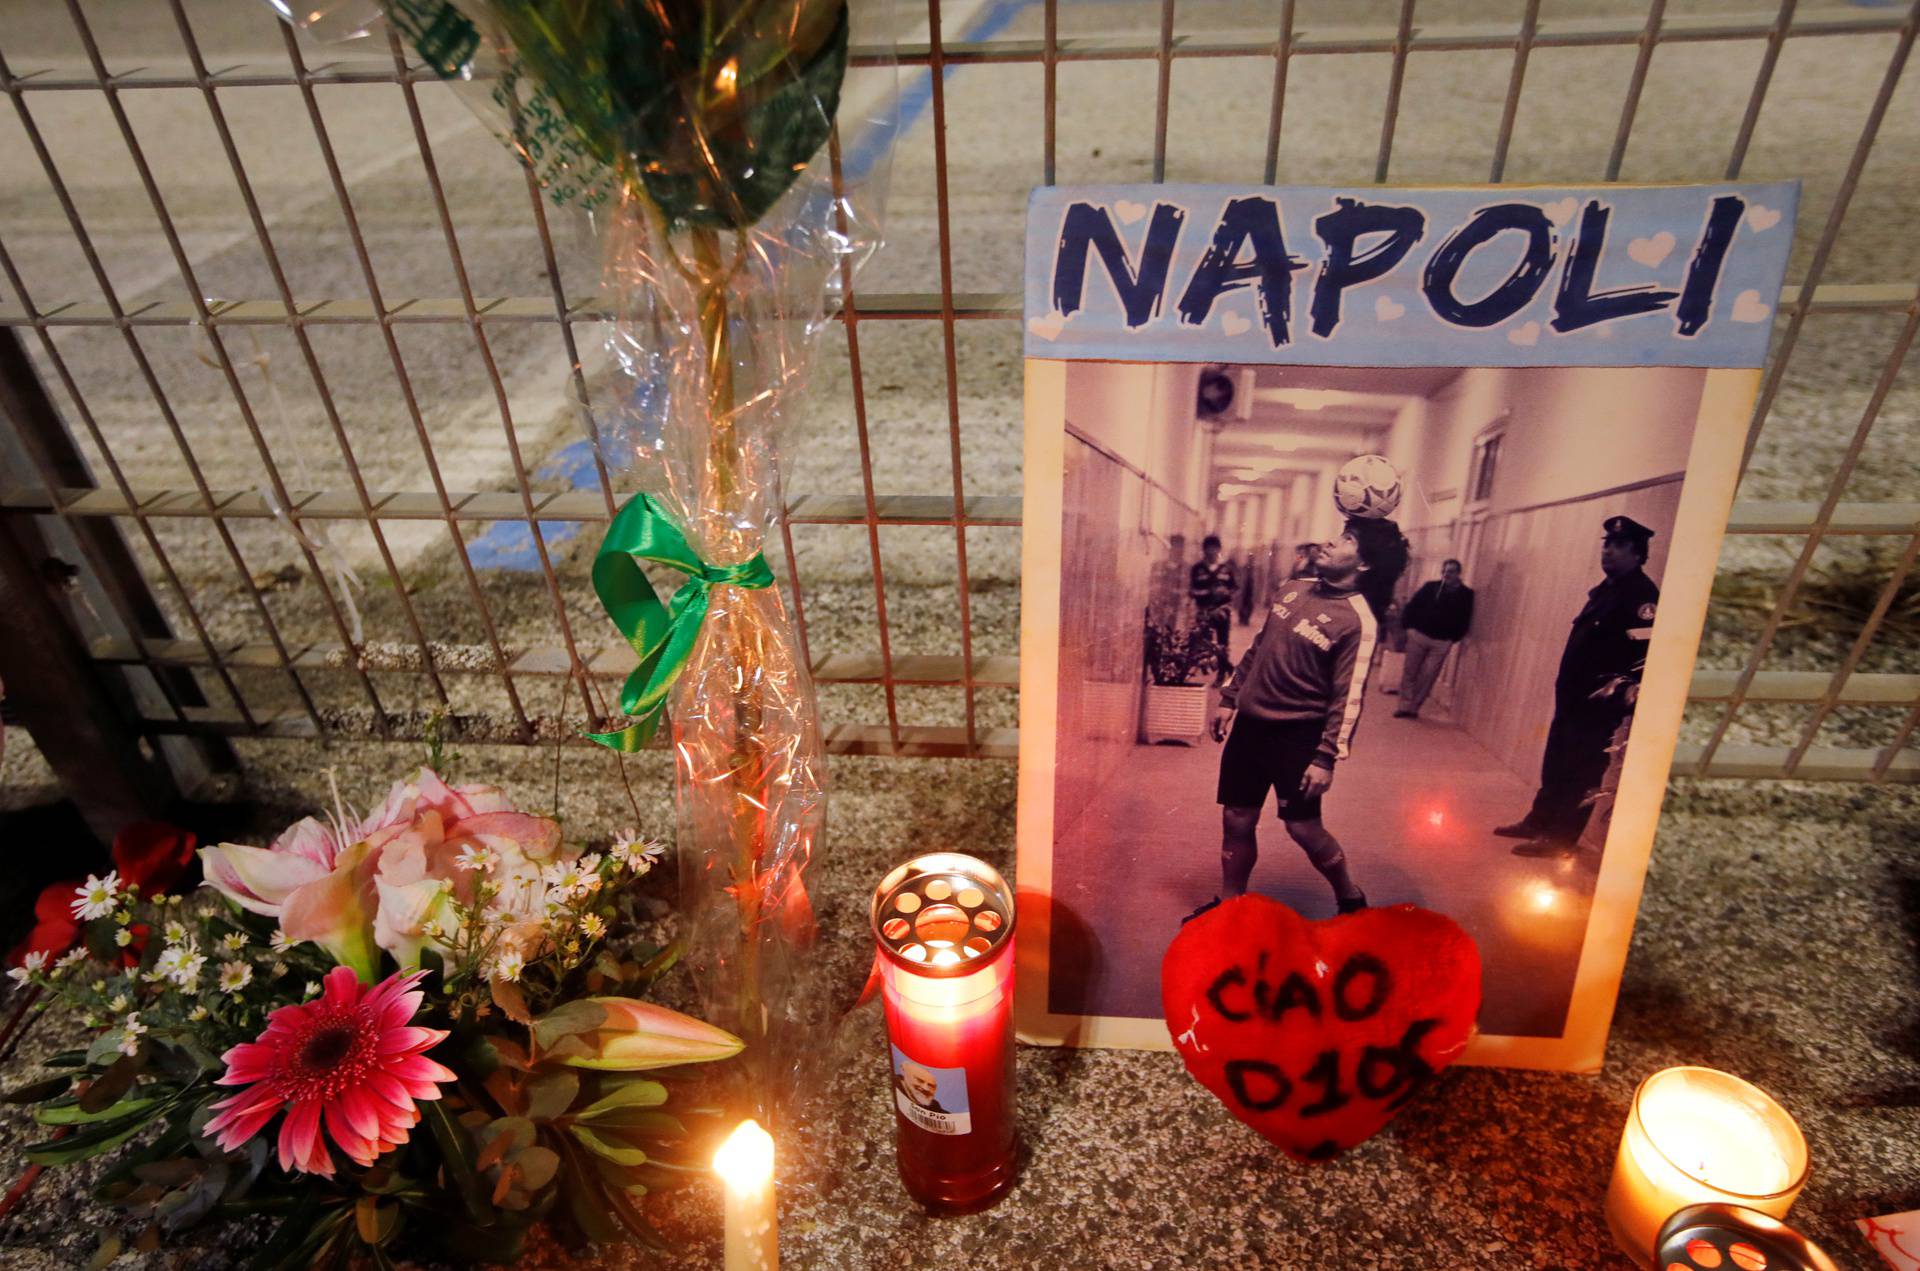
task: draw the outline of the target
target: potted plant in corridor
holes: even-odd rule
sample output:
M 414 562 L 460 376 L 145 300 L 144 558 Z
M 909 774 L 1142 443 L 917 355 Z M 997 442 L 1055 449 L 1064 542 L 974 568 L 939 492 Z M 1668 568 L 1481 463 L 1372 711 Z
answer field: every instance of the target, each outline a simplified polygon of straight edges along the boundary
M 1149 618 L 1145 638 L 1146 682 L 1139 739 L 1146 744 L 1166 742 L 1193 744 L 1204 734 L 1209 706 L 1210 684 L 1221 669 L 1220 651 L 1207 631 L 1199 626 L 1180 626 L 1176 618 L 1159 621 Z

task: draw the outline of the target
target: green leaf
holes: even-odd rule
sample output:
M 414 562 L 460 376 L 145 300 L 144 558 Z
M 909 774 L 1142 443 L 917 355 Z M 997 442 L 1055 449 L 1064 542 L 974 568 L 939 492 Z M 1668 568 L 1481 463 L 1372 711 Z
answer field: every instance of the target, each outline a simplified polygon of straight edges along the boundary
M 106 1068 L 123 1058 L 119 1050 L 121 1035 L 118 1030 L 110 1030 L 99 1035 L 91 1042 L 85 1054 L 85 1061 L 88 1066 Z
M 86 1265 L 87 1271 L 102 1271 L 119 1257 L 123 1250 L 123 1241 L 117 1233 L 110 1233 L 102 1237 L 92 1256 Z
M 628 1234 L 632 1242 L 643 1248 L 658 1253 L 668 1253 L 669 1246 L 639 1212 L 624 1188 L 606 1188 L 604 1193 L 610 1209 Z
M 576 1034 L 560 1038 L 553 1046 L 545 1048 L 544 1058 L 549 1059 L 591 1058 L 596 1052 L 583 1035 Z
M 611 1244 L 621 1239 L 621 1229 L 609 1216 L 611 1207 L 599 1193 L 599 1187 L 588 1183 L 576 1168 L 573 1175 L 575 1182 L 561 1189 L 565 1196 L 570 1215 L 584 1237 L 594 1244 Z
M 565 1068 L 542 1072 L 525 1086 L 526 1116 L 535 1121 L 550 1121 L 564 1114 L 571 1106 L 579 1091 L 580 1081 L 578 1074 Z
M 656 951 L 640 966 L 637 975 L 642 982 L 650 982 L 660 977 L 678 963 L 684 951 L 684 941 L 676 938 L 666 946 Z
M 435 1100 L 420 1105 L 451 1180 L 470 1218 L 477 1224 L 486 1225 L 492 1215 L 483 1198 L 466 1129 L 455 1121 L 446 1108 L 444 1100 Z
M 101 1154 L 121 1145 L 144 1128 L 147 1119 L 142 1118 L 129 1123 L 116 1121 L 93 1127 L 83 1132 L 29 1146 L 22 1154 L 29 1163 L 53 1166 L 69 1164 Z
M 569 1131 L 584 1147 L 602 1157 L 623 1166 L 636 1166 L 646 1164 L 649 1158 L 644 1151 L 611 1137 L 606 1137 L 583 1125 L 577 1124 L 569 1127 Z
M 514 1164 L 521 1174 L 520 1185 L 530 1193 L 538 1191 L 552 1181 L 560 1163 L 559 1155 L 545 1146 L 532 1146 L 518 1153 L 514 1158 Z
M 88 1112 L 98 1112 L 119 1101 L 132 1087 L 144 1066 L 141 1056 L 137 1054 L 133 1056 L 123 1056 L 115 1062 L 78 1097 L 79 1107 Z
M 171 1193 L 156 1208 L 156 1216 L 167 1231 L 179 1231 L 198 1223 L 212 1211 L 227 1186 L 231 1169 L 225 1162 L 216 1162 L 190 1186 Z
M 657 1139 L 679 1140 L 687 1137 L 685 1126 L 678 1118 L 666 1113 L 633 1108 L 613 1110 L 596 1117 L 592 1123 L 595 1129 L 617 1130 L 629 1134 Z
M 26 1104 L 39 1103 L 62 1094 L 75 1080 L 71 1074 L 63 1074 L 17 1087 L 0 1096 L 0 1102 L 11 1104 Z
M 656 1081 L 640 1080 L 623 1084 L 602 1098 L 582 1109 L 576 1116 L 582 1120 L 593 1120 L 618 1109 L 657 1107 L 667 1101 L 668 1091 L 664 1085 Z
M 120 1101 L 97 1111 L 87 1111 L 81 1103 L 64 1103 L 36 1109 L 34 1119 L 41 1124 L 53 1126 L 94 1124 L 108 1122 L 135 1115 L 157 1107 L 165 1101 L 157 1097 L 137 1097 Z
M 600 1027 L 607 1019 L 607 1012 L 602 1006 L 588 999 L 575 999 L 536 1019 L 534 1023 L 534 1034 L 537 1045 L 544 1049 L 551 1048 L 563 1038 L 592 1031 Z
M 134 1176 L 145 1182 L 155 1183 L 165 1187 L 176 1187 L 198 1179 L 204 1171 L 203 1163 L 195 1160 L 176 1158 L 167 1160 L 142 1163 L 136 1166 L 133 1171 Z
M 481 1064 L 489 1061 L 478 1061 L 475 1065 L 479 1070 L 476 1075 L 484 1078 L 494 1067 L 503 1066 L 523 1071 L 531 1068 L 531 1062 L 524 1047 L 508 1038 L 490 1035 L 482 1039 L 480 1045 L 473 1047 L 474 1051 L 488 1051 L 491 1066 L 482 1068 Z
M 390 1239 L 398 1223 L 400 1211 L 398 1205 L 390 1204 L 382 1205 L 376 1196 L 363 1196 L 356 1203 L 354 1213 L 358 1236 L 363 1243 L 370 1246 L 380 1246 Z
M 483 1168 L 503 1158 L 531 1147 L 535 1141 L 537 1132 L 532 1122 L 523 1117 L 512 1116 L 495 1119 L 480 1127 L 477 1136 L 481 1149 L 476 1158 L 476 1164 Z
M 85 1050 L 69 1050 L 54 1054 L 43 1061 L 45 1066 L 60 1068 L 75 1068 L 84 1066 L 87 1062 Z
M 235 1171 L 221 1198 L 222 1203 L 229 1204 L 243 1200 L 265 1168 L 269 1158 L 270 1150 L 265 1136 L 257 1135 L 245 1143 L 235 1155 L 240 1158 L 239 1167 Z

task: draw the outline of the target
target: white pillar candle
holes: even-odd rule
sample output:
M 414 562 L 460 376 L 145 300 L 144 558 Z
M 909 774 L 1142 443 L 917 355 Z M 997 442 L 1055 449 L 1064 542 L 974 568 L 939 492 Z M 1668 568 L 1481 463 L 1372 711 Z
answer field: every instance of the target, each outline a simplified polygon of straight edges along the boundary
M 725 1271 L 776 1271 L 779 1265 L 776 1202 L 774 1183 L 774 1148 L 772 1138 L 752 1119 L 742 1122 L 716 1152 L 714 1166 L 724 1186 Z
M 1740 1205 L 1783 1218 L 1804 1184 L 1807 1167 L 1807 1145 L 1792 1118 L 1764 1092 L 1739 1078 L 1707 1068 L 1670 1068 L 1646 1078 L 1636 1093 L 1622 1138 L 1605 1206 L 1609 1226 L 1620 1248 L 1642 1266 L 1651 1266 L 1657 1232 L 1668 1217 L 1687 1205 L 1714 1202 Z

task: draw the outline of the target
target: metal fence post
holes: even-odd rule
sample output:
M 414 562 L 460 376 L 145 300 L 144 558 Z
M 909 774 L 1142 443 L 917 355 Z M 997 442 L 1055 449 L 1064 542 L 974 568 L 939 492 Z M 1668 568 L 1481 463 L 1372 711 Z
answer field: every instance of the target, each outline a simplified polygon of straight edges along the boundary
M 180 789 L 198 790 L 211 778 L 237 769 L 231 747 L 221 738 L 167 738 L 164 758 L 140 741 L 141 697 L 161 699 L 183 710 L 207 704 L 190 670 L 150 665 L 119 672 L 91 658 L 87 638 L 60 594 L 98 596 L 102 605 L 125 629 L 93 633 L 135 641 L 169 639 L 173 633 L 117 527 L 109 518 L 63 518 L 43 529 L 29 512 L 0 514 L 0 676 L 5 682 L 10 715 L 19 718 L 68 791 L 85 792 L 80 811 L 104 841 L 125 821 L 159 813 L 179 800 Z M 91 475 L 12 329 L 0 333 L 0 471 L 26 468 L 58 492 L 93 487 Z M 85 567 L 74 572 L 70 557 Z

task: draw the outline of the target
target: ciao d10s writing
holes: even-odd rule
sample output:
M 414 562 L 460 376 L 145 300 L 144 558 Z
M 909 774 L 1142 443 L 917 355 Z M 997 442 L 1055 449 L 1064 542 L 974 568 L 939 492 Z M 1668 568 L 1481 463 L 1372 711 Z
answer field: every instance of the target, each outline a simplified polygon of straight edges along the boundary
M 1472 938 L 1446 916 L 1408 905 L 1384 907 L 1311 924 L 1277 901 L 1252 893 L 1229 901 L 1189 921 L 1169 947 L 1162 963 L 1162 1004 L 1171 1037 L 1190 1072 L 1237 1117 L 1300 1160 L 1325 1160 L 1371 1136 L 1460 1054 L 1472 1033 L 1480 1002 L 1480 959 Z
M 1392 974 L 1380 959 L 1363 951 L 1351 954 L 1333 975 L 1324 1007 L 1320 991 L 1298 970 L 1289 970 L 1277 985 L 1269 976 L 1269 953 L 1257 955 L 1251 979 L 1244 966 L 1232 965 L 1221 971 L 1207 990 L 1207 1000 L 1225 1021 L 1237 1023 L 1260 1019 L 1272 1024 L 1284 1024 L 1288 1011 L 1299 1010 L 1317 1022 L 1328 1009 L 1336 1020 L 1354 1025 L 1378 1017 L 1392 991 Z M 1316 1052 L 1310 1066 L 1297 1075 L 1300 1084 L 1318 1088 L 1319 1096 L 1297 1108 L 1299 1117 L 1314 1118 L 1334 1113 L 1352 1101 L 1354 1091 L 1367 1098 L 1386 1101 L 1391 1110 L 1402 1106 L 1436 1071 L 1419 1055 L 1418 1044 L 1442 1022 L 1437 1016 L 1410 1019 L 1393 1045 L 1331 1045 Z M 1297 1084 L 1278 1063 L 1260 1057 L 1227 1060 L 1224 1074 L 1235 1099 L 1249 1111 L 1266 1112 L 1287 1105 Z M 1349 1073 L 1351 1087 L 1342 1079 Z

